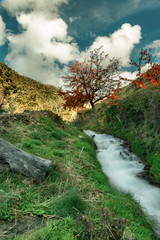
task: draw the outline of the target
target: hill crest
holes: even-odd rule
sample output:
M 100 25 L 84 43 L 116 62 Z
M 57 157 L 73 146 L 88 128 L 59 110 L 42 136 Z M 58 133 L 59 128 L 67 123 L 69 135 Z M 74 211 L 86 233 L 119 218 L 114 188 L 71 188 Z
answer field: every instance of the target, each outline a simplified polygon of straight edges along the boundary
M 62 98 L 56 94 L 58 89 L 53 85 L 44 84 L 32 79 L 21 75 L 9 67 L 5 63 L 0 62 L 0 104 L 2 108 L 8 112 L 13 112 L 20 113 L 26 111 L 24 110 L 35 111 L 46 110 L 51 111 L 60 115 L 63 110 Z

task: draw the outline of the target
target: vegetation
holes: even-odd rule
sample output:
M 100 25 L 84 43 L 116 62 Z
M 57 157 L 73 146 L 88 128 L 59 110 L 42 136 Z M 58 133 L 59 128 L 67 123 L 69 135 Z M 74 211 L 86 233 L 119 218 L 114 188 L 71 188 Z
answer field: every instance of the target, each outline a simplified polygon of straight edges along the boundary
M 104 52 L 101 51 L 101 47 L 90 52 L 89 59 L 80 64 L 77 60 L 70 68 L 71 74 L 64 77 L 66 84 L 65 86 L 70 90 L 64 91 L 59 91 L 59 95 L 64 97 L 65 102 L 64 103 L 64 107 L 73 108 L 82 108 L 89 103 L 93 111 L 96 124 L 98 124 L 97 111 L 96 113 L 95 104 L 105 98 L 110 98 L 119 91 L 117 91 L 121 86 L 122 82 L 119 78 L 120 68 L 120 60 L 115 58 L 111 59 L 108 58 L 108 55 L 104 55 Z
M 16 223 L 6 231 L 1 231 L 0 236 L 1 239 L 28 240 L 48 240 L 52 239 L 57 240 L 105 240 L 114 240 L 118 239 L 127 240 L 151 240 L 156 239 L 151 228 L 151 224 L 141 209 L 138 203 L 133 200 L 131 195 L 118 192 L 110 187 L 108 179 L 102 171 L 101 167 L 96 158 L 95 147 L 92 139 L 76 128 L 62 121 L 57 115 L 53 114 L 53 108 L 51 112 L 42 111 L 28 112 L 20 114 L 4 114 L 0 116 L 0 136 L 24 150 L 28 152 L 53 161 L 46 178 L 43 182 L 40 182 L 6 171 L 0 169 L 0 219 L 7 223 L 10 221 Z M 138 67 L 138 77 L 135 83 L 123 88 L 117 102 L 117 95 L 119 91 L 114 92 L 112 86 L 110 91 L 106 96 L 102 90 L 101 100 L 107 97 L 107 100 L 95 105 L 98 99 L 100 89 L 93 91 L 93 104 L 98 114 L 99 122 L 97 126 L 91 117 L 91 110 L 79 114 L 79 119 L 76 123 L 79 127 L 94 129 L 108 133 L 124 139 L 128 142 L 130 148 L 151 166 L 149 172 L 149 178 L 160 184 L 160 126 L 159 128 L 160 109 L 159 65 L 154 64 L 151 70 L 144 74 L 140 73 L 143 62 L 150 63 L 150 54 L 146 51 L 141 51 L 141 55 L 138 63 L 132 63 Z M 17 75 L 14 81 L 12 77 L 16 73 L 5 65 L 1 64 L 2 71 L 0 80 L 4 103 L 11 103 L 13 98 L 23 95 L 25 100 L 27 90 L 24 90 L 24 85 L 17 90 L 16 81 L 20 81 L 21 76 Z M 37 224 L 37 227 L 23 232 L 17 231 L 17 221 L 25 221 L 25 216 L 29 217 L 32 225 L 32 220 L 36 215 L 40 220 L 41 224 Z M 91 68 L 92 66 L 76 63 L 71 68 L 73 75 L 79 74 L 87 77 L 88 72 L 95 77 L 95 68 Z M 76 94 L 75 99 L 80 107 L 84 105 L 85 101 L 89 101 L 89 94 L 86 99 L 82 92 L 80 101 Z M 27 99 L 25 104 L 27 110 L 36 108 L 30 108 L 29 101 L 35 106 L 37 95 L 32 101 Z M 37 87 L 28 91 L 32 94 L 35 89 L 40 93 L 43 88 L 34 82 Z M 91 55 L 90 63 L 95 63 L 94 55 L 99 50 L 95 50 Z M 112 62 L 118 68 L 119 62 L 113 59 L 110 64 L 112 71 Z M 107 81 L 111 80 L 110 68 L 109 66 Z M 88 79 L 89 85 L 93 89 L 91 78 Z M 100 53 L 98 61 L 103 59 L 103 53 Z M 103 75 L 99 74 L 99 80 L 104 80 Z M 80 84 L 77 90 L 78 91 L 82 88 Z M 46 86 L 46 95 L 49 90 Z M 45 105 L 44 109 L 49 109 Z M 94 65 L 98 67 L 102 65 Z
M 99 125 L 96 129 L 107 133 L 123 139 L 127 141 L 129 148 L 141 158 L 145 163 L 150 165 L 150 171 L 149 169 L 148 179 L 152 182 L 156 183 L 160 183 L 160 117 L 160 86 L 145 89 L 141 88 L 137 85 L 130 84 L 130 85 L 124 88 L 120 94 L 120 98 L 118 101 L 118 105 L 102 103 L 96 106 L 97 108 L 99 120 Z M 83 119 L 85 128 L 95 129 L 96 127 L 90 116 L 91 112 L 88 110 L 87 114 L 79 114 L 81 119 Z
M 0 185 L 0 219 L 15 221 L 15 227 L 3 235 L 3 230 L 0 234 L 1 239 L 6 236 L 10 239 L 11 234 L 16 228 L 16 220 L 29 216 L 38 216 L 47 220 L 47 225 L 41 229 L 34 229 L 28 233 L 14 236 L 14 240 L 22 239 L 33 240 L 41 239 L 46 240 L 69 240 L 74 239 L 78 240 L 101 239 L 124 239 L 151 240 L 156 239 L 151 229 L 150 225 L 138 204 L 132 198 L 129 194 L 125 194 L 118 192 L 110 187 L 107 177 L 103 173 L 96 157 L 93 140 L 80 131 L 52 115 L 48 112 L 33 113 L 28 113 L 17 115 L 17 118 L 11 118 L 7 121 L 3 121 L 1 116 L 1 128 L 0 133 L 3 138 L 7 140 L 26 151 L 44 158 L 50 159 L 53 162 L 46 178 L 43 182 L 39 182 L 8 172 L 1 172 Z M 28 122 L 25 121 L 28 115 Z
M 143 49 L 142 48 L 139 58 L 137 62 L 131 62 L 132 65 L 136 66 L 137 70 L 137 79 L 132 82 L 129 86 L 123 88 L 120 94 L 118 99 L 111 99 L 111 101 L 106 100 L 100 104 L 96 106 L 98 110 L 99 120 L 99 125 L 97 129 L 105 131 L 106 133 L 114 135 L 127 141 L 131 150 L 135 153 L 150 166 L 149 173 L 146 177 L 151 181 L 149 182 L 160 184 L 160 124 L 159 126 L 160 120 L 160 64 L 152 64 L 151 59 L 152 57 L 150 53 L 151 50 Z M 90 115 L 90 110 L 84 113 L 85 117 L 84 118 L 87 123 L 85 128 L 91 128 L 95 129 L 93 122 L 91 124 Z M 142 68 L 147 64 L 149 64 L 151 68 L 146 72 L 142 74 Z M 79 117 L 83 120 L 83 112 Z
M 14 112 L 22 112 L 26 110 L 34 111 L 37 110 L 48 110 L 56 113 L 60 115 L 63 109 L 62 98 L 60 97 L 56 94 L 58 89 L 56 87 L 49 85 L 40 83 L 36 81 L 26 77 L 20 75 L 3 63 L 0 63 L 0 104 L 2 104 L 2 108 L 9 112 L 13 113 Z

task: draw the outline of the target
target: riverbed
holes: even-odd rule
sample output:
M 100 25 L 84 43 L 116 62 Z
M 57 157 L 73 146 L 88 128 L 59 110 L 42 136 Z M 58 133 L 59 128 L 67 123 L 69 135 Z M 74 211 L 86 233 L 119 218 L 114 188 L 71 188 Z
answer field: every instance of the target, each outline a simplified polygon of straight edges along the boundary
M 145 180 L 139 177 L 142 172 L 143 172 L 144 166 L 140 159 L 136 155 L 132 153 L 126 148 L 124 146 L 124 141 L 120 139 L 114 138 L 113 136 L 104 134 L 98 134 L 94 132 L 89 130 L 83 131 L 88 135 L 93 138 L 97 147 L 97 158 L 101 165 L 103 172 L 108 176 L 110 184 L 115 188 L 123 192 L 132 194 L 134 199 L 139 202 L 141 206 L 143 211 L 147 213 L 148 217 L 151 219 L 155 219 L 155 225 L 152 227 L 159 237 L 160 235 L 160 188 L 157 187 L 150 184 Z

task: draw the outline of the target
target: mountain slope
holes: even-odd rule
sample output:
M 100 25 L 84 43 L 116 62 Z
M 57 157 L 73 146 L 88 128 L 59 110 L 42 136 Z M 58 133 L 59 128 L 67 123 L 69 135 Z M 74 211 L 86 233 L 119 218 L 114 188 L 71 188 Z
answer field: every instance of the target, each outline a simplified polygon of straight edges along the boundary
M 19 75 L 18 73 L 13 70 L 3 63 L 0 63 L 0 105 L 2 105 L 2 108 L 10 112 L 22 112 L 26 110 L 34 111 L 41 110 L 49 110 L 56 113 L 61 114 L 62 108 L 63 110 L 62 103 L 62 98 L 56 95 L 58 89 L 56 87 L 49 85 L 40 83 L 27 77 Z
M 101 103 L 96 106 L 98 112 L 99 120 L 99 125 L 97 129 L 102 130 L 107 133 L 123 139 L 127 141 L 131 150 L 135 153 L 145 162 L 146 166 L 146 175 L 142 177 L 145 177 L 152 183 L 160 184 L 160 86 L 144 89 L 132 84 L 124 88 L 120 94 L 119 105 L 106 104 L 105 102 Z M 86 129 L 90 128 L 95 129 L 96 127 L 93 118 L 91 120 L 91 112 L 87 111 L 84 115 L 84 119 L 82 115 L 83 121 L 84 121 L 83 125 Z

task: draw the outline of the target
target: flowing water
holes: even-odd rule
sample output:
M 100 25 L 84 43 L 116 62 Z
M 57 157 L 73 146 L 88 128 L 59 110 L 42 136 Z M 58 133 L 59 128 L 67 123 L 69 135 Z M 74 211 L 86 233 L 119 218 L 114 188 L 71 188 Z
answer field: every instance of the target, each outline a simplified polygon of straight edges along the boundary
M 97 145 L 97 157 L 102 167 L 103 172 L 109 177 L 110 184 L 117 189 L 126 193 L 131 193 L 135 199 L 139 202 L 143 209 L 150 217 L 155 219 L 157 223 L 153 227 L 158 236 L 160 236 L 160 188 L 154 186 L 149 184 L 146 180 L 141 179 L 138 175 L 143 171 L 144 166 L 141 162 L 139 158 L 135 155 L 127 150 L 124 146 L 124 141 L 105 134 L 98 134 L 90 130 L 86 130 L 85 133 L 91 137 L 93 137 L 96 145 Z

